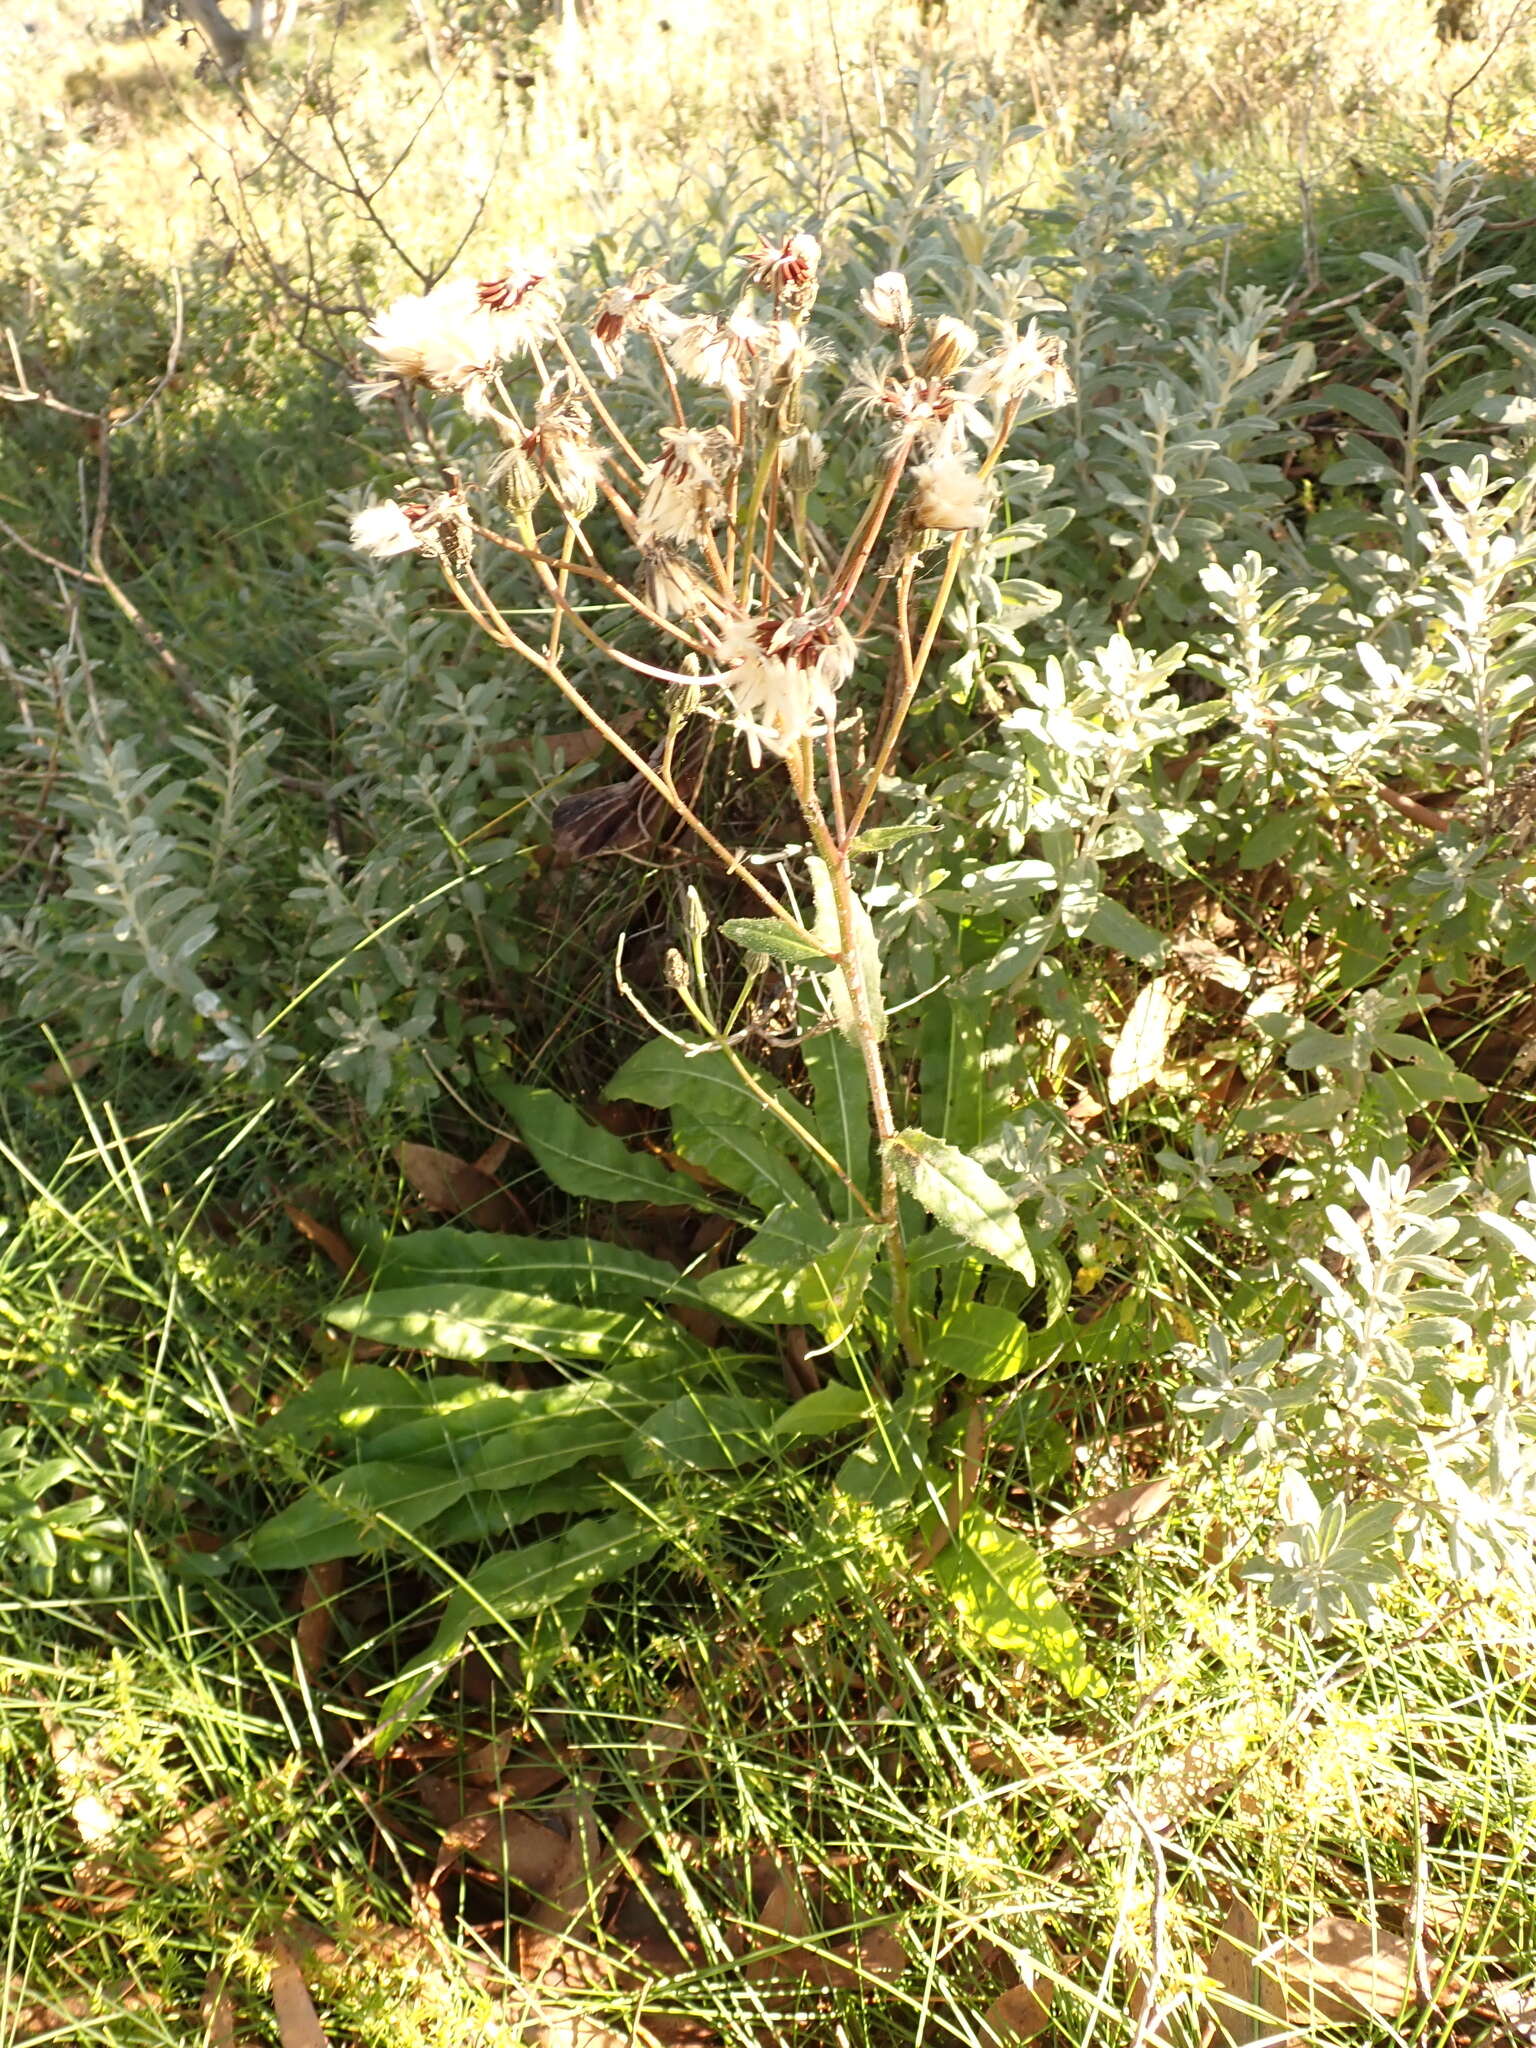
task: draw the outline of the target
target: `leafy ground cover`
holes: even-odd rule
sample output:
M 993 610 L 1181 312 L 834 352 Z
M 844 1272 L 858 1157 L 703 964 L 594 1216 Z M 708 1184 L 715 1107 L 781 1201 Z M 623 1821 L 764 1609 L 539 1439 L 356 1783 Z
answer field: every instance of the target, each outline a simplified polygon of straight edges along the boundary
M 1319 2041 L 1508 2042 L 1532 2034 L 1533 1380 L 1531 430 L 1529 87 L 1518 24 L 1361 9 L 1062 18 L 1008 41 L 990 13 L 863 14 L 742 62 L 749 24 L 613 9 L 577 30 L 366 10 L 330 47 L 277 51 L 236 100 L 165 39 L 39 52 L 62 110 L 9 109 L 4 661 L 8 680 L 0 1275 L 7 2035 L 116 2042 Z M 823 842 L 791 784 L 783 697 L 659 683 L 669 622 L 628 607 L 636 508 L 674 398 L 744 453 L 734 509 L 698 476 L 683 559 L 766 605 L 766 547 L 847 604 L 865 650 L 812 757 L 874 802 Z M 583 418 L 539 413 L 542 375 L 508 347 L 491 422 L 447 373 L 356 406 L 374 308 L 497 259 L 511 146 L 523 240 L 556 241 Z M 678 288 L 675 319 L 731 314 L 751 263 L 780 313 L 814 228 L 817 294 L 787 318 L 821 348 L 723 395 L 632 333 L 619 377 L 597 382 L 585 315 L 647 267 Z M 860 563 L 910 394 L 983 417 L 984 438 L 912 444 L 935 478 Z M 348 529 L 398 499 L 419 546 L 368 561 Z M 647 771 L 750 863 L 731 872 L 672 816 Z M 552 683 L 555 669 L 637 757 L 617 766 Z M 1014 335 L 1029 391 L 966 386 Z M 188 150 L 204 182 L 144 224 Z M 848 377 L 874 393 L 875 432 L 840 401 Z

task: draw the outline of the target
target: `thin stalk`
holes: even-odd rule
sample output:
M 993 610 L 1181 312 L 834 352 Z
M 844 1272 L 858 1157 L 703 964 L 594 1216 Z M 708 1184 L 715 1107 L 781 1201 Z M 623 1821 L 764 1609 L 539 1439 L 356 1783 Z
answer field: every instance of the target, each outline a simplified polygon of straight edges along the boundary
M 659 338 L 654 334 L 648 334 L 649 339 L 661 369 L 671 403 L 675 424 L 680 428 L 687 428 L 687 419 L 676 378 Z
M 572 561 L 567 565 L 570 574 L 586 577 L 597 582 L 658 630 L 696 654 L 708 655 L 710 651 L 703 642 L 686 633 L 674 622 L 664 618 L 595 562 L 579 563 Z M 554 560 L 537 547 L 531 547 L 476 523 L 477 535 L 532 563 L 542 563 L 548 568 L 554 568 Z
M 562 539 L 558 570 L 554 572 L 556 579 L 555 595 L 558 601 L 551 619 L 545 655 L 550 662 L 558 662 L 563 619 L 570 608 L 566 595 L 576 533 L 575 525 L 567 518 Z
M 887 470 L 879 491 L 854 539 L 850 543 L 832 579 L 830 603 L 834 614 L 840 614 L 850 601 L 871 555 L 911 452 L 911 439 L 904 439 Z
M 739 466 L 732 474 L 727 497 L 726 518 L 725 588 L 728 592 L 734 588 L 737 544 L 737 519 L 739 484 Z M 730 432 L 737 449 L 744 452 L 744 415 L 741 403 L 733 399 L 730 403 Z M 751 557 L 749 548 L 748 555 L 749 570 Z
M 769 435 L 757 468 L 743 523 L 744 561 L 738 594 L 740 603 L 745 607 L 749 600 L 752 572 L 756 554 L 756 527 L 768 484 L 775 465 L 780 436 L 775 431 Z
M 747 866 L 745 855 L 728 849 L 655 768 L 611 725 L 555 663 L 549 663 L 538 650 L 528 645 L 507 623 L 477 581 L 475 586 L 489 613 L 489 628 L 445 562 L 442 566 L 444 577 L 457 602 L 497 643 L 516 653 L 553 683 L 559 692 L 626 762 L 647 782 L 719 860 L 727 873 L 739 877 L 777 920 L 799 931 L 798 920 L 779 903 Z
M 583 393 L 612 439 L 634 469 L 637 477 L 643 473 L 645 465 L 606 407 L 595 386 L 562 333 L 557 330 L 555 337 L 557 347 L 582 389 Z
M 814 788 L 809 741 L 802 756 L 785 758 L 805 819 L 828 871 L 840 937 L 841 967 L 848 996 L 855 1037 L 865 1071 L 881 1169 L 881 1222 L 885 1225 L 892 1280 L 892 1304 L 898 1339 L 909 1363 L 915 1364 L 920 1356 L 910 1312 L 910 1277 L 899 1215 L 899 1189 L 890 1160 L 890 1143 L 896 1129 L 880 1040 L 875 1027 L 869 989 L 865 985 L 859 945 L 859 927 L 846 850 L 837 843 L 829 829 Z
M 529 556 L 551 600 L 560 614 L 569 617 L 577 632 L 607 657 L 634 672 L 674 686 L 681 686 L 713 679 L 696 677 L 646 662 L 615 647 L 595 632 L 562 594 L 555 575 L 544 563 L 544 557 L 533 550 Z M 472 569 L 469 576 L 482 602 L 489 606 L 493 603 Z
M 913 661 L 908 608 L 916 561 L 908 561 L 903 567 L 897 582 L 895 642 L 900 674 L 899 690 L 860 795 L 846 829 L 840 836 L 840 843 L 846 848 L 857 834 L 893 756 L 920 679 L 920 671 Z

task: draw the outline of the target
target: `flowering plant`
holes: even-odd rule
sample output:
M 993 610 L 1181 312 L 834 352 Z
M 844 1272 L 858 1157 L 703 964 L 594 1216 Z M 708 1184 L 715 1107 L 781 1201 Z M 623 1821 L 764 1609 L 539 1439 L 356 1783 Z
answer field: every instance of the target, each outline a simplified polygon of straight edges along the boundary
M 999 320 L 987 341 L 951 314 L 922 320 L 900 271 L 874 277 L 859 301 L 879 344 L 843 369 L 841 392 L 823 393 L 837 358 L 811 327 L 823 255 L 816 237 L 799 230 L 760 244 L 745 257 L 742 298 L 726 312 L 676 310 L 677 290 L 649 265 L 595 300 L 582 337 L 546 260 L 510 256 L 494 278 L 451 279 L 383 310 L 365 339 L 379 371 L 358 389 L 366 400 L 392 388 L 451 394 L 499 444 L 474 487 L 455 469 L 436 488 L 362 508 L 351 524 L 355 546 L 379 559 L 414 550 L 434 561 L 452 597 L 485 636 L 545 677 L 631 766 L 632 780 L 604 809 L 609 846 L 635 851 L 634 808 L 668 807 L 765 914 L 726 923 L 757 974 L 771 961 L 824 979 L 828 1017 L 859 1054 L 881 1164 L 877 1198 L 863 1204 L 890 1252 L 893 1329 L 910 1365 L 922 1354 L 911 1306 L 898 1202 L 903 1185 L 973 1245 L 1018 1264 L 1026 1250 L 1010 1201 L 981 1165 L 933 1136 L 898 1131 L 884 1059 L 879 957 L 855 872 L 863 833 L 932 660 L 965 548 L 979 545 L 993 515 L 992 475 L 1019 423 L 1064 405 L 1074 392 L 1059 342 L 1031 321 Z M 696 810 L 682 727 L 709 720 L 740 737 L 752 769 L 778 764 L 803 822 L 817 916 L 814 925 Z M 603 714 L 562 653 L 574 641 L 657 688 L 667 739 L 648 755 Z M 839 546 L 816 515 L 825 441 L 813 418 L 868 438 L 874 479 Z M 625 374 L 632 348 L 652 357 L 667 409 L 646 449 L 619 426 L 600 387 Z M 493 593 L 494 561 L 510 555 L 534 574 L 544 631 L 513 621 Z M 674 952 L 668 976 L 710 1047 L 732 1051 L 693 965 Z M 594 586 L 653 643 L 638 654 L 572 596 L 574 584 Z M 858 683 L 877 658 L 886 669 L 881 701 Z

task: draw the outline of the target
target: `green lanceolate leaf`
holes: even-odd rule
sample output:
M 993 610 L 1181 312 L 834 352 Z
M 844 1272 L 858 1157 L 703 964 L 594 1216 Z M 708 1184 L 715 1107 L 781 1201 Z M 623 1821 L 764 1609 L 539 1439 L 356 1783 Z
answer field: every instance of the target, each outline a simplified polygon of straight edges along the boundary
M 775 1435 L 792 1438 L 828 1436 L 859 1424 L 870 1414 L 870 1396 L 861 1390 L 837 1384 L 831 1384 L 803 1397 L 778 1416 L 773 1426 Z
M 1007 1380 L 1018 1374 L 1029 1361 L 1029 1333 L 1015 1312 L 990 1304 L 969 1304 L 954 1311 L 929 1347 L 928 1363 L 938 1372 L 988 1384 Z
M 1112 898 L 1101 897 L 1087 922 L 1086 935 L 1093 943 L 1107 947 L 1143 964 L 1157 964 L 1166 958 L 1169 945 L 1166 939 Z
M 390 1291 L 438 1279 L 507 1289 L 607 1307 L 644 1299 L 689 1303 L 693 1298 L 687 1277 L 662 1259 L 589 1237 L 542 1239 L 442 1227 L 397 1236 L 381 1244 L 370 1265 L 377 1291 Z
M 823 945 L 809 931 L 773 918 L 759 919 L 736 918 L 725 921 L 719 928 L 725 937 L 748 952 L 759 953 L 789 965 L 801 965 L 826 970 L 835 965 L 835 958 L 829 956 Z
M 565 1193 L 594 1200 L 711 1208 L 715 1207 L 685 1175 L 675 1174 L 648 1154 L 631 1152 L 617 1137 L 584 1118 L 576 1108 L 552 1091 L 523 1087 L 495 1078 L 487 1084 L 515 1121 L 520 1134 L 548 1178 Z
M 276 1413 L 261 1424 L 261 1434 L 306 1445 L 374 1433 L 419 1416 L 431 1397 L 422 1382 L 397 1368 L 361 1363 L 324 1372 L 307 1387 L 291 1396 Z
M 938 829 L 937 824 L 915 821 L 874 827 L 859 833 L 852 843 L 850 850 L 854 855 L 868 855 L 892 850 L 916 839 L 933 835 Z
M 1088 1661 L 1081 1637 L 1070 1614 L 1052 1591 L 1042 1558 L 1034 1546 L 986 1513 L 972 1510 L 935 1562 L 935 1577 L 952 1602 L 963 1626 L 994 1648 L 1022 1658 L 1057 1680 L 1072 1697 L 1099 1696 L 1105 1690 L 1104 1681 Z
M 604 1091 L 604 1100 L 631 1100 L 655 1108 L 682 1109 L 715 1125 L 737 1125 L 782 1146 L 795 1142 L 786 1124 L 758 1098 L 721 1048 L 701 1043 L 691 1048 L 659 1038 L 626 1060 Z M 753 1085 L 794 1121 L 802 1121 L 800 1106 L 766 1073 L 753 1073 Z
M 908 1505 L 923 1478 L 930 1438 L 934 1388 L 930 1375 L 915 1377 L 893 1403 L 874 1406 L 869 1439 L 842 1462 L 833 1484 L 838 1491 L 875 1509 L 891 1509 Z
M 473 1628 L 489 1628 L 536 1613 L 593 1586 L 617 1578 L 652 1556 L 665 1540 L 662 1530 L 624 1510 L 604 1518 L 585 1518 L 574 1523 L 559 1534 L 498 1556 L 472 1573 L 448 1601 L 435 1638 L 422 1662 L 434 1665 L 456 1648 Z
M 960 1149 L 918 1129 L 896 1133 L 888 1142 L 888 1156 L 899 1184 L 934 1218 L 986 1256 L 1032 1280 L 1035 1276 L 1034 1261 L 1014 1205 L 1007 1193 L 980 1164 Z
M 791 1319 L 812 1323 L 833 1346 L 841 1342 L 855 1327 L 873 1272 L 883 1232 L 881 1225 L 851 1223 L 834 1232 L 821 1252 L 787 1281 L 785 1296 Z
M 771 1139 L 737 1121 L 718 1120 L 680 1106 L 673 1111 L 673 1143 L 678 1153 L 724 1186 L 738 1193 L 764 1213 L 785 1201 L 815 1209 L 815 1198 L 804 1179 Z
M 387 1550 L 394 1541 L 393 1533 L 378 1519 L 381 1515 L 405 1531 L 419 1530 L 463 1495 L 463 1482 L 451 1470 L 422 1463 L 371 1462 L 350 1467 L 260 1527 L 244 1546 L 245 1561 L 260 1570 L 298 1569 L 344 1557 Z
M 440 1552 L 452 1545 L 486 1541 L 536 1519 L 614 1509 L 623 1503 L 612 1482 L 600 1472 L 566 1472 L 539 1485 L 467 1494 L 432 1522 L 421 1538 L 423 1546 Z
M 843 1168 L 852 1187 L 823 1168 L 821 1173 L 836 1215 L 850 1220 L 865 1215 L 852 1190 L 870 1199 L 872 1187 L 872 1130 L 868 1081 L 861 1053 L 838 1030 L 808 1028 L 801 1044 L 801 1054 L 813 1093 L 812 1108 L 804 1114 L 808 1125 L 821 1144 Z
M 746 1397 L 689 1393 L 653 1414 L 635 1433 L 626 1464 L 631 1477 L 641 1477 L 672 1468 L 705 1471 L 737 1470 L 766 1458 L 771 1453 L 776 1411 L 771 1403 Z
M 986 1037 L 984 1004 L 942 995 L 925 1006 L 920 1028 L 920 1084 L 924 1130 L 963 1150 L 979 1144 L 986 1133 L 988 1109 L 983 1053 Z
M 607 1311 L 511 1290 L 436 1282 L 424 1286 L 374 1294 L 340 1304 L 328 1314 L 333 1325 L 371 1340 L 442 1357 L 487 1362 L 533 1357 L 554 1361 L 583 1361 L 625 1358 L 680 1359 L 698 1351 L 678 1326 L 649 1309 Z

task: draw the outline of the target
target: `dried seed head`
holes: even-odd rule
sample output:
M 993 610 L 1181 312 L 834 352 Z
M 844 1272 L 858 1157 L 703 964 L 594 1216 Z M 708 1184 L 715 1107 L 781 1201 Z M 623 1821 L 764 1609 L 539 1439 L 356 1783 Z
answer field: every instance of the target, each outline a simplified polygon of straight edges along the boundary
M 490 319 L 501 355 L 506 359 L 522 353 L 554 333 L 563 306 L 563 291 L 547 258 L 508 254 L 495 275 L 476 281 L 476 301 Z
M 702 431 L 683 428 L 662 430 L 662 454 L 646 473 L 645 490 L 636 517 L 636 538 L 643 547 L 662 542 L 701 541 L 723 515 L 725 507 L 724 487 L 740 462 L 740 450 L 728 430 L 718 427 Z
M 814 738 L 835 723 L 837 689 L 852 673 L 857 657 L 857 645 L 840 619 L 824 609 L 782 620 L 771 616 L 733 620 L 719 637 L 719 658 L 728 673 L 721 679 L 732 703 L 735 724 L 747 739 L 751 764 L 760 765 L 763 749 L 783 757 L 807 738 Z
M 987 437 L 990 425 L 972 400 L 943 378 L 922 374 L 910 377 L 897 376 L 886 366 L 867 358 L 856 366 L 845 395 L 849 409 L 859 416 L 878 416 L 889 424 L 892 449 L 911 444 L 936 457 L 962 449 L 967 432 Z
M 665 343 L 683 324 L 666 303 L 678 290 L 656 269 L 644 266 L 633 274 L 626 285 L 612 288 L 599 298 L 591 322 L 592 345 L 605 374 L 611 377 L 618 375 L 627 336 L 632 330 L 650 335 Z
M 921 376 L 947 381 L 977 347 L 977 337 L 973 329 L 958 319 L 945 314 L 932 323 L 928 345 L 918 367 Z
M 701 314 L 682 322 L 670 342 L 670 355 L 678 372 L 706 385 L 721 389 L 733 402 L 744 403 L 749 393 L 755 361 L 767 338 L 767 329 L 752 314 L 750 301 L 744 300 L 728 318 Z
M 825 451 L 821 435 L 803 427 L 783 441 L 779 451 L 779 469 L 786 489 L 796 496 L 802 496 L 812 489 L 825 461 Z
M 1022 333 L 1010 330 L 1000 346 L 983 359 L 970 371 L 965 384 L 967 395 L 976 400 L 996 399 L 1006 405 L 1030 395 L 1052 410 L 1070 402 L 1076 389 L 1065 361 L 1064 347 L 1058 337 L 1042 334 L 1033 319 Z
M 921 466 L 914 474 L 915 488 L 910 509 L 914 527 L 944 532 L 958 532 L 986 526 L 989 517 L 990 493 L 987 484 L 963 458 L 952 454 Z
M 893 333 L 904 333 L 910 330 L 914 316 L 907 280 L 901 271 L 890 271 L 876 276 L 871 285 L 860 294 L 860 307 L 875 324 Z
M 693 563 L 674 542 L 660 541 L 642 547 L 640 558 L 639 592 L 650 609 L 664 618 L 694 619 L 710 607 L 713 593 Z
M 777 308 L 788 318 L 797 323 L 804 320 L 814 303 L 821 260 L 821 247 L 815 236 L 805 232 L 796 232 L 777 244 L 763 242 L 749 261 L 749 279 L 755 287 L 773 294 Z
M 418 548 L 417 533 L 404 507 L 397 500 L 388 500 L 368 506 L 353 516 L 350 528 L 351 543 L 356 550 L 377 559 L 385 559 Z
M 474 287 L 461 281 L 443 283 L 427 294 L 401 297 L 379 313 L 364 340 L 379 356 L 389 378 L 446 392 L 480 394 L 502 355 L 493 321 L 478 302 Z M 390 388 L 387 383 L 359 387 L 360 396 Z
M 443 561 L 457 573 L 468 563 L 472 547 L 472 520 L 461 492 L 447 490 L 428 500 L 393 500 L 366 507 L 351 522 L 352 545 L 377 560 L 414 550 Z

